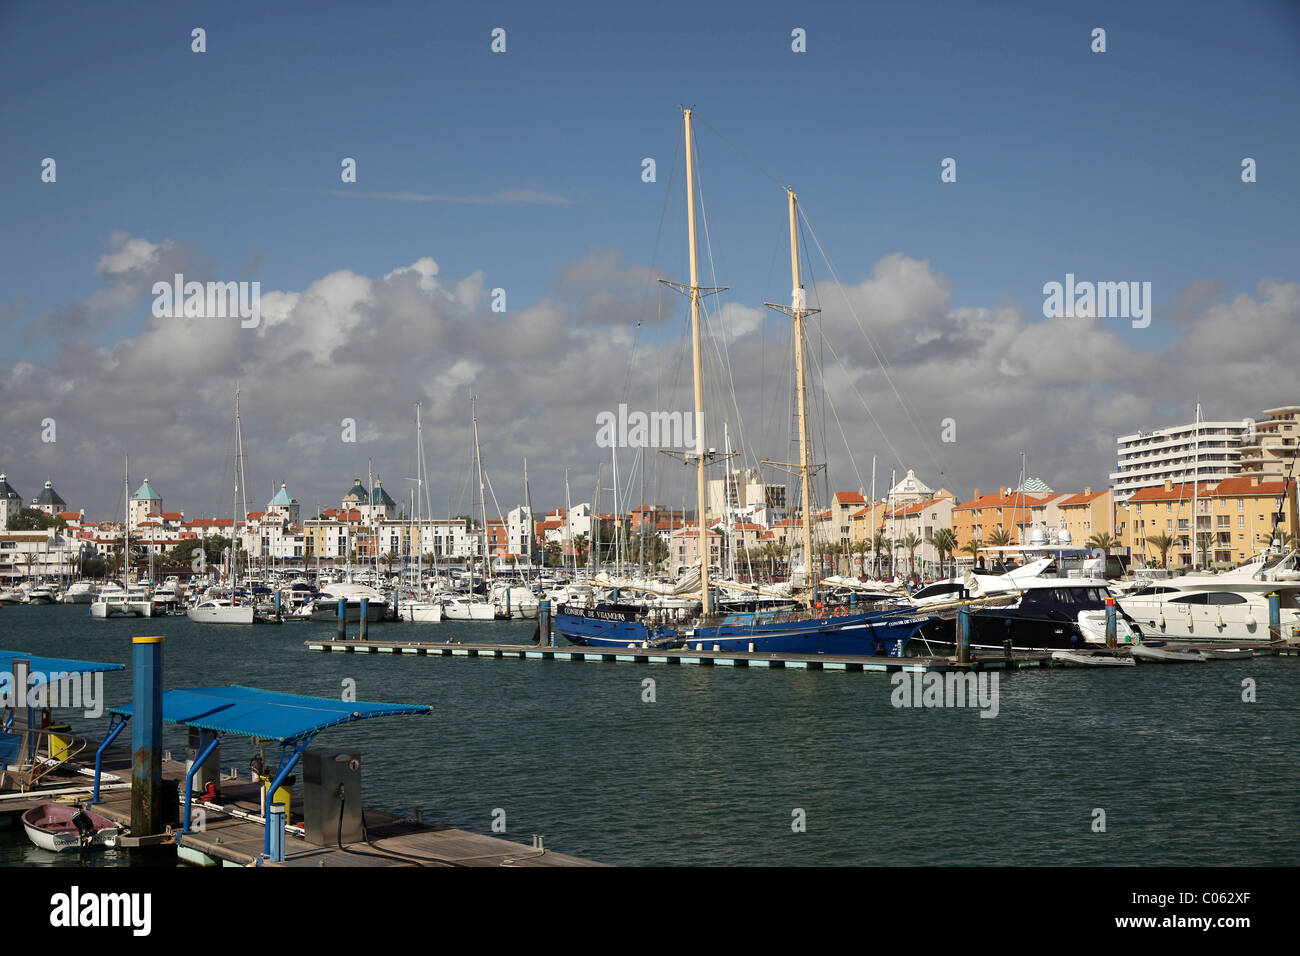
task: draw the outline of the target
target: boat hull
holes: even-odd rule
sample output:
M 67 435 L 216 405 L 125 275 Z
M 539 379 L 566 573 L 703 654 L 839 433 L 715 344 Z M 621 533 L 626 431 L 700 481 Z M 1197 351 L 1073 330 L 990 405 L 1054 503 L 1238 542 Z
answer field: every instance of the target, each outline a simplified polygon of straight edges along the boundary
M 851 614 L 842 616 L 754 624 L 696 628 L 686 633 L 685 645 L 692 649 L 739 652 L 901 657 L 909 641 L 930 618 L 912 614 Z
M 437 623 L 443 621 L 443 609 L 441 603 L 429 602 L 405 604 L 400 609 L 401 620 L 412 623 Z
M 255 609 L 251 606 L 238 606 L 207 608 L 201 606 L 188 609 L 186 614 L 189 619 L 197 623 L 214 624 L 245 625 L 251 625 L 254 620 Z
M 454 621 L 496 621 L 496 610 L 494 605 L 489 603 L 467 602 L 453 602 L 444 605 L 442 609 L 443 619 Z
M 1004 652 L 1004 641 L 1011 639 L 1013 651 L 1069 651 L 1104 647 L 1104 624 L 1099 632 L 1095 627 L 1083 628 L 1079 622 L 993 609 L 971 613 L 970 646 L 977 650 Z M 919 637 L 931 646 L 945 651 L 956 648 L 956 623 L 954 618 L 935 619 L 923 628 Z M 1125 628 L 1117 636 L 1121 646 L 1132 642 L 1132 633 Z
M 675 631 L 650 630 L 634 609 L 611 607 L 571 607 L 566 605 L 560 607 L 554 617 L 554 629 L 570 643 L 579 646 L 624 647 L 651 644 L 658 646 L 675 646 L 681 642 Z

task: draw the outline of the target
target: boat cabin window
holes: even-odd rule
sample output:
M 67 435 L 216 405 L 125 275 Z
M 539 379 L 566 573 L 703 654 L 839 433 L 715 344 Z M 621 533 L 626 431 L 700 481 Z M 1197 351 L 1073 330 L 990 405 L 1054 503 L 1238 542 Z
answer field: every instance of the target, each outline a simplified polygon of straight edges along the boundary
M 1177 597 L 1171 600 L 1171 603 L 1176 603 L 1190 605 L 1204 605 L 1209 603 L 1207 594 L 1203 593 L 1193 594 Z
M 1246 603 L 1246 599 L 1243 595 L 1231 592 L 1213 592 L 1207 595 L 1207 603 L 1213 605 L 1233 605 Z
M 1151 585 L 1137 590 L 1133 592 L 1133 596 L 1141 596 L 1178 593 L 1176 588 L 1156 585 Z
M 943 583 L 928 586 L 915 593 L 914 598 L 926 598 L 937 597 L 945 595 L 960 595 L 964 586 L 960 583 Z

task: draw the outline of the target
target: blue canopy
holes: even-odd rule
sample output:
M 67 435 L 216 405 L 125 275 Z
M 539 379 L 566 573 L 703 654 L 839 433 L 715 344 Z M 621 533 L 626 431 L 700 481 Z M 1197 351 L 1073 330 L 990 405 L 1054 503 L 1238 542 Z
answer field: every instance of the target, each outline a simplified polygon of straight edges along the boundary
M 173 689 L 162 694 L 163 721 L 216 732 L 274 740 L 283 745 L 309 739 L 324 729 L 368 718 L 409 714 L 428 714 L 434 709 L 429 705 L 407 705 L 339 700 L 276 692 L 239 685 Z M 110 713 L 125 717 L 132 716 L 132 704 L 109 708 Z
M 22 651 L 0 650 L 0 688 L 7 687 L 11 678 L 12 663 L 14 659 L 22 659 L 29 662 L 30 672 L 35 678 L 35 684 L 44 683 L 50 674 L 81 674 L 107 672 L 124 670 L 124 665 L 120 664 L 38 656 Z

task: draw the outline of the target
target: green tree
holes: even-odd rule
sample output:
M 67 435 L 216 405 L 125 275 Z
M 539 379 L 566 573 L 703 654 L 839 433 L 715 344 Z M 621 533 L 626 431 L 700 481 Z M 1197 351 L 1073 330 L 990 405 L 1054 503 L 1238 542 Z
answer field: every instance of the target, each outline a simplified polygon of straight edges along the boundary
M 1110 550 L 1118 546 L 1119 542 L 1111 535 L 1107 532 L 1099 532 L 1092 535 L 1086 542 L 1087 546 L 1093 548 L 1101 550 L 1105 555 L 1109 555 Z
M 22 508 L 19 512 L 8 519 L 6 526 L 7 530 L 14 531 L 25 531 L 59 529 L 66 529 L 67 525 L 65 520 L 61 517 L 56 515 L 50 515 L 36 508 Z
M 879 557 L 882 552 L 887 555 L 890 553 L 891 545 L 890 539 L 882 532 L 876 532 L 872 540 L 872 552 L 873 556 L 872 575 L 873 577 L 877 576 L 879 569 Z
M 914 532 L 909 532 L 899 543 L 906 549 L 908 555 L 908 562 L 909 574 L 915 573 L 915 550 L 924 543 L 922 538 Z
M 1146 543 L 1157 549 L 1160 553 L 1161 557 L 1161 567 L 1167 567 L 1167 557 L 1169 550 L 1173 548 L 1175 541 L 1173 537 L 1164 533 L 1149 536 L 1145 539 Z
M 939 528 L 934 531 L 932 542 L 939 556 L 940 564 L 940 576 L 944 574 L 944 567 L 945 557 L 952 555 L 956 548 L 957 541 L 955 532 L 948 528 Z

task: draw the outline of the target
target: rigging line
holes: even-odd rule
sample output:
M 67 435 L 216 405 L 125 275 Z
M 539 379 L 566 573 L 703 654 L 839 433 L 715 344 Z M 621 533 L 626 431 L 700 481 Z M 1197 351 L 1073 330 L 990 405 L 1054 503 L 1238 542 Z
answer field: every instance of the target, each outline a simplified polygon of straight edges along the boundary
M 829 389 L 823 388 L 823 392 L 827 403 L 830 407 L 832 413 L 848 454 L 851 466 L 857 480 L 859 488 L 865 488 L 852 448 L 848 440 Z M 819 365 L 818 370 L 819 376 L 824 382 L 824 373 Z
M 819 336 L 845 374 L 848 383 L 861 402 L 880 434 L 882 439 L 891 452 L 901 468 L 905 468 L 903 460 L 897 449 L 889 439 L 882 426 L 841 360 L 833 345 L 819 330 Z
M 760 164 L 731 140 L 720 132 L 706 120 L 700 118 L 696 115 L 696 122 L 703 125 L 716 135 L 743 159 L 751 164 L 761 173 L 784 192 L 787 186 L 771 174 Z
M 651 261 L 650 276 L 657 286 L 656 276 L 658 259 L 662 241 L 664 227 L 675 180 L 677 158 L 681 153 L 684 136 L 684 131 L 679 131 L 673 162 L 670 168 L 670 177 L 665 186 L 664 197 Z M 631 372 L 634 367 L 639 341 L 640 329 L 644 320 L 647 304 L 643 301 L 634 328 L 633 346 L 629 353 L 628 362 L 624 380 L 623 401 L 627 399 L 631 385 Z
M 718 337 L 722 340 L 722 355 L 719 355 L 719 365 L 725 372 L 731 393 L 731 404 L 737 420 L 742 463 L 745 461 L 744 438 L 745 431 L 742 417 L 736 397 L 734 375 L 726 334 L 725 324 L 722 318 L 722 310 L 720 306 L 716 311 L 718 317 L 717 324 L 721 331 L 720 337 L 715 330 L 711 336 L 714 352 L 718 352 Z M 700 197 L 701 217 L 704 229 L 706 252 L 708 258 L 712 283 L 716 287 L 718 283 L 708 223 L 708 218 L 702 177 L 698 173 L 698 164 L 696 176 Z M 703 309 L 711 331 L 713 331 L 713 322 L 708 319 L 708 309 Z
M 940 464 L 929 441 L 917 423 L 908 405 L 899 392 L 888 369 L 887 364 L 855 310 L 833 265 L 823 248 L 818 237 L 807 216 L 805 209 L 801 203 L 799 212 L 823 259 L 827 264 L 832 279 L 839 289 L 849 312 L 853 317 L 870 348 L 891 390 L 937 470 L 942 474 L 944 470 Z

